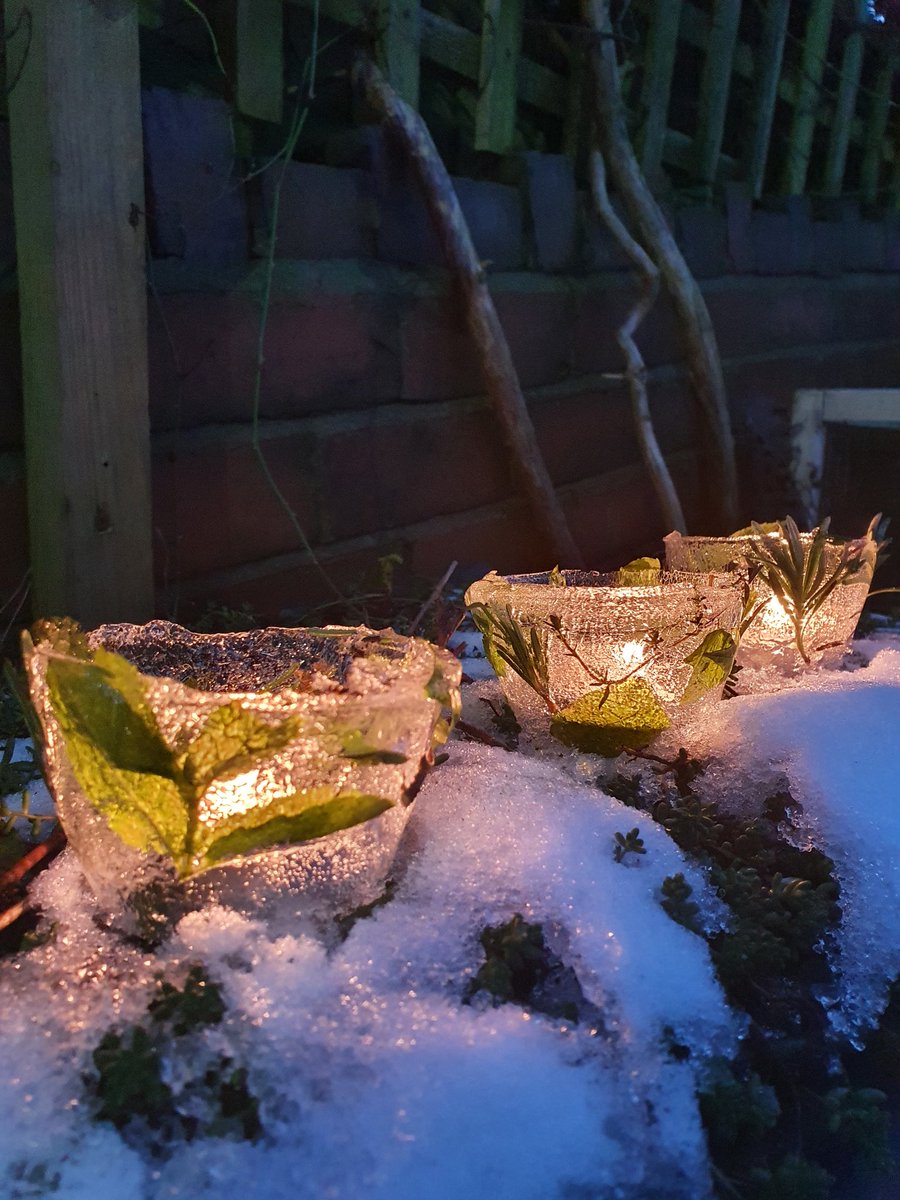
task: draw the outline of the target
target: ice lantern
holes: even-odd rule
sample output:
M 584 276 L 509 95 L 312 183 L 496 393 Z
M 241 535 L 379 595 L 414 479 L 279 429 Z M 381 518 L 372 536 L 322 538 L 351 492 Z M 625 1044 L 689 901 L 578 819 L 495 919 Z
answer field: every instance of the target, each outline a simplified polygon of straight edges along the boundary
M 814 532 L 800 533 L 791 518 L 772 526 L 760 527 L 760 533 L 742 533 L 727 537 L 684 536 L 674 531 L 664 539 L 668 568 L 690 572 L 731 571 L 745 579 L 748 622 L 740 640 L 738 659 L 748 666 L 774 666 L 791 671 L 810 666 L 835 664 L 842 657 L 852 637 L 869 590 L 878 548 L 875 519 L 864 537 L 847 542 L 827 537 L 827 521 Z
M 656 562 L 648 567 L 626 568 L 609 576 L 580 570 L 502 577 L 493 572 L 469 588 L 465 598 L 509 703 L 523 728 L 540 739 L 548 733 L 564 744 L 609 756 L 648 745 L 657 735 L 719 698 L 732 666 L 742 603 L 739 589 L 725 576 L 698 577 L 659 572 Z
M 421 640 L 363 628 L 268 629 L 228 634 L 195 634 L 166 621 L 142 625 L 105 625 L 85 636 L 69 623 L 46 623 L 24 642 L 30 692 L 43 730 L 45 763 L 63 827 L 100 902 L 122 913 L 148 895 L 161 895 L 169 913 L 212 899 L 256 915 L 279 909 L 307 916 L 346 910 L 375 898 L 384 884 L 408 816 L 408 808 L 436 746 L 449 734 L 447 715 L 458 708 L 460 668 L 455 657 Z

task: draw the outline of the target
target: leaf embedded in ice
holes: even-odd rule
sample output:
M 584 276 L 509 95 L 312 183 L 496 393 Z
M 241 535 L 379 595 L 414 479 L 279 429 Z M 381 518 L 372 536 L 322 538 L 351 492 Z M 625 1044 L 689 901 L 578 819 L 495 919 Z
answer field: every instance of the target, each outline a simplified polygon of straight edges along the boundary
M 684 704 L 692 703 L 710 690 L 724 684 L 732 670 L 737 647 L 734 638 L 725 630 L 717 629 L 708 633 L 698 647 L 685 658 L 685 662 L 692 667 L 692 673 L 681 699 Z
M 596 753 L 611 757 L 619 754 L 624 749 L 640 749 L 671 724 L 650 685 L 644 680 L 633 676 L 611 684 L 604 689 L 588 692 L 551 718 L 551 733 L 561 742 L 589 753 Z
M 186 779 L 193 787 L 203 790 L 215 780 L 229 779 L 244 772 L 289 744 L 298 734 L 300 727 L 300 717 L 291 717 L 279 724 L 270 724 L 248 711 L 236 700 L 216 708 L 207 719 L 200 732 L 190 743 L 185 753 L 183 767 Z
M 632 561 L 618 569 L 616 583 L 619 587 L 658 586 L 661 568 L 660 559 L 650 557 L 642 557 Z
M 270 804 L 264 809 L 254 809 L 219 822 L 204 838 L 206 844 L 199 850 L 195 863 L 195 870 L 201 870 L 240 856 L 278 845 L 288 845 L 337 832 L 377 816 L 393 806 L 393 801 L 383 797 L 352 792 L 335 795 L 331 789 L 324 787 L 296 793 Z

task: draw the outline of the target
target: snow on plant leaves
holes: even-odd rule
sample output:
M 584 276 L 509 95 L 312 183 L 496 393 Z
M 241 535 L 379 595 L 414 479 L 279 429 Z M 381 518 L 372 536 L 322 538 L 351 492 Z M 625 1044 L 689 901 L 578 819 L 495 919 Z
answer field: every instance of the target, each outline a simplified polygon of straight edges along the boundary
M 683 694 L 681 702 L 687 704 L 697 700 L 708 691 L 724 683 L 732 670 L 737 647 L 734 638 L 726 630 L 716 629 L 708 633 L 700 644 L 684 661 L 692 667 L 692 674 Z
M 638 749 L 646 745 L 658 734 L 669 727 L 670 721 L 649 684 L 643 679 L 631 677 L 602 689 L 586 693 L 551 718 L 551 733 L 564 744 L 589 753 L 596 753 L 611 757 L 617 755 L 624 749 Z

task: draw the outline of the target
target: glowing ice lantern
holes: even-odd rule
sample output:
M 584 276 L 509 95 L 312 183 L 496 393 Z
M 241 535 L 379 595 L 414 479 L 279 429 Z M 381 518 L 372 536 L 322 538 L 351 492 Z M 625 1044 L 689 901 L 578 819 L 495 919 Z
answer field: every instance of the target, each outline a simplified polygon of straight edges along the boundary
M 732 666 L 743 598 L 734 578 L 644 571 L 640 583 L 623 584 L 623 575 L 576 571 L 502 577 L 493 572 L 470 587 L 465 599 L 484 638 L 485 651 L 498 674 L 507 699 L 523 729 L 540 740 L 550 734 L 556 740 L 589 752 L 611 755 L 648 745 L 657 735 L 718 699 Z
M 120 913 L 156 896 L 168 915 L 211 899 L 250 913 L 323 914 L 348 910 L 377 896 L 389 872 L 416 790 L 459 705 L 460 666 L 454 656 L 418 639 L 360 628 L 270 629 L 230 634 L 195 634 L 166 621 L 141 626 L 108 624 L 83 637 L 67 623 L 44 625 L 34 646 L 26 638 L 25 651 L 31 695 L 43 729 L 48 775 L 63 826 L 98 899 Z
M 757 574 L 752 583 L 752 606 L 747 615 L 756 614 L 740 638 L 738 661 L 749 666 L 774 666 L 790 670 L 837 663 L 846 651 L 855 630 L 870 587 L 873 566 L 864 566 L 860 570 L 845 574 L 820 605 L 804 613 L 802 598 L 798 612 L 800 631 L 798 647 L 797 621 L 761 576 Z M 664 539 L 667 565 L 670 569 L 689 572 L 731 571 L 746 578 L 753 555 L 753 544 L 761 540 L 759 535 L 737 535 L 730 537 L 685 536 L 673 531 Z M 848 543 L 828 538 L 823 551 L 824 574 L 827 578 L 840 569 Z M 868 556 L 873 564 L 876 545 L 870 535 L 850 545 L 871 550 Z M 800 533 L 799 538 L 807 562 L 815 533 Z M 785 539 L 777 532 L 769 532 L 764 537 Z

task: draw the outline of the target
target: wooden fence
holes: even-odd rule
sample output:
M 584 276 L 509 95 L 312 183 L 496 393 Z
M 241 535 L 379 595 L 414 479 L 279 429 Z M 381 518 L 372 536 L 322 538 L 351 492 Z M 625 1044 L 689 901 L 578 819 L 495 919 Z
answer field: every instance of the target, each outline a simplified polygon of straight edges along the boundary
M 87 623 L 150 613 L 152 601 L 144 254 L 146 237 L 141 165 L 140 106 L 141 67 L 136 0 L 5 0 L 4 87 L 11 131 L 21 314 L 31 553 L 35 612 L 71 612 Z M 897 207 L 900 194 L 897 109 L 893 101 L 897 32 L 873 23 L 865 0 L 633 0 L 617 5 L 625 91 L 641 161 L 651 180 L 666 170 L 677 188 L 708 197 L 721 179 L 745 179 L 754 194 L 853 196 L 868 205 Z M 473 150 L 505 157 L 518 148 L 530 112 L 551 131 L 549 148 L 580 156 L 590 137 L 586 31 L 578 24 L 549 18 L 569 9 L 515 0 L 195 0 L 139 0 L 143 25 L 162 27 L 173 11 L 202 25 L 203 49 L 224 55 L 236 110 L 255 121 L 283 123 L 286 74 L 285 19 L 301 15 L 310 35 L 327 25 L 373 31 L 381 63 L 402 95 L 418 104 L 428 72 L 442 72 L 457 82 L 473 113 Z M 302 52 L 317 62 L 314 35 Z
M 632 0 L 619 27 L 628 104 L 642 164 L 651 181 L 667 168 L 681 188 L 709 196 L 718 181 L 746 180 L 754 197 L 809 193 L 827 198 L 850 194 L 868 206 L 897 207 L 900 202 L 900 118 L 891 93 L 900 58 L 897 30 L 876 21 L 865 0 Z M 556 12 L 556 6 L 525 6 L 524 0 L 487 0 L 430 5 L 406 0 L 286 0 L 338 25 L 375 29 L 381 61 L 395 87 L 412 105 L 418 105 L 421 75 L 432 64 L 454 74 L 474 95 L 474 149 L 506 155 L 514 148 L 517 114 L 531 109 L 558 123 L 557 149 L 577 155 L 590 128 L 585 65 L 586 34 L 576 24 L 529 16 L 530 10 Z M 280 120 L 283 89 L 279 71 L 283 25 L 282 0 L 233 0 L 236 12 L 235 97 L 239 111 L 259 119 Z M 539 37 L 565 65 L 561 71 L 522 52 Z M 469 28 L 435 10 L 468 12 Z M 472 10 L 480 11 L 480 28 L 472 28 Z

